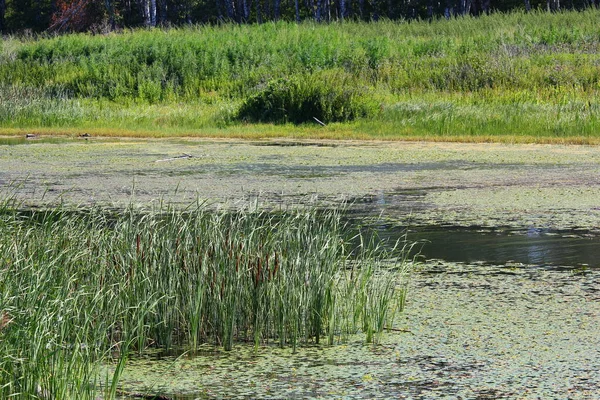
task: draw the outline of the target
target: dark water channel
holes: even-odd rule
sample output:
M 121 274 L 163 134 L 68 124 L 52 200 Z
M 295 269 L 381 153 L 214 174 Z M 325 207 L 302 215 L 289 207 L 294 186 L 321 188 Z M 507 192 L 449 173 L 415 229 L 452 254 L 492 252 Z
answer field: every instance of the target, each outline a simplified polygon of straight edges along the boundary
M 11 146 L 16 145 L 39 144 L 60 144 L 72 142 L 76 142 L 77 140 L 81 140 L 81 138 L 55 137 L 34 136 L 28 137 L 23 135 L 18 137 L 0 137 L 0 145 L 7 145 Z
M 409 241 L 419 241 L 423 243 L 419 246 L 421 256 L 427 260 L 438 259 L 453 262 L 475 263 L 479 262 L 496 265 L 502 265 L 514 263 L 547 267 L 600 267 L 600 238 L 593 234 L 570 231 L 564 232 L 554 232 L 546 230 L 531 228 L 525 231 L 480 229 L 476 228 L 438 227 L 425 227 L 406 231 L 406 228 L 385 226 L 377 228 L 381 237 L 395 240 L 406 234 Z

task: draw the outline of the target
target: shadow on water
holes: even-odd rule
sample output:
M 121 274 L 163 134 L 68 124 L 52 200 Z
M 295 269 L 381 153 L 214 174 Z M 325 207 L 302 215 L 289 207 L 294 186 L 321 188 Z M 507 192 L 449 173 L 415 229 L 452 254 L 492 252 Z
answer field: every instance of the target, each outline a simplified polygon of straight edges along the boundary
M 377 230 L 380 237 L 394 241 L 406 235 L 409 241 L 422 241 L 423 245 L 420 253 L 426 260 L 437 259 L 453 262 L 473 263 L 482 262 L 487 264 L 500 265 L 511 263 L 549 267 L 579 267 L 584 266 L 596 268 L 600 267 L 600 238 L 592 234 L 570 231 L 554 231 L 532 228 L 523 231 L 519 230 L 496 230 L 476 228 L 465 228 L 432 226 L 408 230 L 404 227 L 378 226 Z
M 20 136 L 18 137 L 0 137 L 0 145 L 17 145 L 40 144 L 60 144 L 72 142 L 76 142 L 77 140 L 81 140 L 81 138 L 55 137 L 50 137 L 34 136 L 30 137 Z
M 520 230 L 501 228 L 430 226 L 409 228 L 388 223 L 368 223 L 364 225 L 365 220 L 348 210 L 344 220 L 348 223 L 349 235 L 354 236 L 354 229 L 368 228 L 364 233 L 371 231 L 388 246 L 393 246 L 397 241 L 410 243 L 417 242 L 413 249 L 422 260 L 441 260 L 468 264 L 479 263 L 494 265 L 519 264 L 560 269 L 569 269 L 581 267 L 600 268 L 600 236 L 596 233 L 574 230 L 555 231 L 547 229 L 532 228 Z M 82 217 L 102 216 L 103 222 L 112 225 L 123 210 L 107 208 L 81 209 L 59 208 L 49 209 L 22 208 L 14 210 L 0 210 L 0 215 L 4 213 L 14 214 L 37 223 L 57 220 L 69 215 L 76 214 Z
M 377 234 L 379 238 L 393 244 L 397 241 L 419 242 L 420 246 L 415 246 L 422 260 L 440 260 L 459 263 L 480 263 L 490 265 L 510 265 L 521 264 L 529 266 L 546 267 L 551 269 L 600 268 L 600 234 L 596 231 L 575 229 L 567 230 L 554 230 L 532 226 L 527 228 L 470 226 L 470 227 L 438 225 L 407 227 L 379 220 L 379 216 L 383 213 L 390 215 L 400 212 L 411 212 L 427 206 L 419 204 L 427 190 L 421 189 L 388 193 L 380 191 L 371 196 L 357 199 L 353 203 L 355 207 L 347 214 L 351 225 L 359 225 L 365 220 L 375 218 L 375 222 L 368 223 L 367 227 L 372 228 Z

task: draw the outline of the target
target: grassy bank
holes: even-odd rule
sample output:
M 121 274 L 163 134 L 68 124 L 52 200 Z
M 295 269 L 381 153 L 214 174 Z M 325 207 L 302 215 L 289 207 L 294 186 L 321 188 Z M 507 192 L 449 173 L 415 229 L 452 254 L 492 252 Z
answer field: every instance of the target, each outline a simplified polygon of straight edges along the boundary
M 375 240 L 348 240 L 338 212 L 298 211 L 271 215 L 257 211 L 211 212 L 200 204 L 180 212 L 168 207 L 144 212 L 130 208 L 125 211 L 57 209 L 42 211 L 18 211 L 11 202 L 4 202 L 0 211 L 0 398 L 95 398 L 99 391 L 107 398 L 114 396 L 122 370 L 130 353 L 143 351 L 150 347 L 169 348 L 179 346 L 192 351 L 207 343 L 222 346 L 227 350 L 240 341 L 254 343 L 257 350 L 266 343 L 294 347 L 306 343 L 332 343 L 357 332 L 364 332 L 369 343 L 375 339 L 403 307 L 408 266 L 401 251 L 378 248 Z M 116 362 L 114 376 L 100 376 L 100 365 Z
M 563 142 L 598 142 L 600 35 L 597 30 L 598 10 L 582 12 L 497 14 L 475 18 L 404 23 L 344 23 L 324 25 L 285 23 L 125 32 L 103 36 L 73 35 L 34 40 L 4 39 L 0 59 L 0 133 L 35 131 L 47 133 L 71 133 L 86 130 L 102 135 L 149 136 L 193 135 L 247 137 L 287 136 L 345 138 L 481 140 Z M 327 128 L 314 124 L 312 116 L 327 122 Z

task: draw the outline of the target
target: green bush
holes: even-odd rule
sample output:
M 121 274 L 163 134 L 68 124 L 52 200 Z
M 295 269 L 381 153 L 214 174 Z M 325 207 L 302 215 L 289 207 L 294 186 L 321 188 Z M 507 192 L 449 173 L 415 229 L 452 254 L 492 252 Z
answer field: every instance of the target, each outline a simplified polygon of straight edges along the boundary
M 239 119 L 258 122 L 293 123 L 297 124 L 312 121 L 313 117 L 325 122 L 333 122 L 348 121 L 363 117 L 370 117 L 376 115 L 380 109 L 380 105 L 376 100 L 372 90 L 347 73 L 340 70 L 330 70 L 308 75 L 300 75 L 272 80 L 244 101 L 238 113 Z

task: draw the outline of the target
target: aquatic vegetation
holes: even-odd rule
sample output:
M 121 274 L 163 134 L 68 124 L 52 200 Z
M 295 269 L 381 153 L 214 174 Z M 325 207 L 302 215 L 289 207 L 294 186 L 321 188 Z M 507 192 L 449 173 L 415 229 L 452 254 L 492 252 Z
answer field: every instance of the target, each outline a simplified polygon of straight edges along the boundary
M 359 232 L 352 238 L 338 211 L 301 210 L 271 213 L 258 210 L 214 211 L 199 202 L 183 210 L 164 204 L 153 210 L 141 210 L 131 206 L 122 210 L 57 208 L 38 210 L 21 210 L 13 200 L 5 200 L 0 210 L 0 379 L 0 397 L 93 398 L 100 389 L 106 397 L 113 397 L 130 352 L 142 353 L 150 347 L 169 348 L 176 345 L 194 349 L 207 342 L 230 350 L 237 341 L 253 342 L 257 351 L 264 342 L 294 349 L 301 344 L 331 342 L 363 331 L 368 342 L 374 341 L 403 307 L 410 265 L 404 242 L 390 248 L 383 246 L 376 236 Z M 111 376 L 100 376 L 100 364 L 111 360 L 118 364 Z
M 343 345 L 330 347 L 306 346 L 292 354 L 291 349 L 271 346 L 256 354 L 250 346 L 237 346 L 230 352 L 210 348 L 192 356 L 153 354 L 132 358 L 122 378 L 122 388 L 132 392 L 147 393 L 149 388 L 166 396 L 179 399 L 216 398 L 335 398 L 355 399 L 374 398 L 444 398 L 448 397 L 510 399 L 526 394 L 534 397 L 588 399 L 595 397 L 600 383 L 598 348 L 600 333 L 596 328 L 600 307 L 598 297 L 600 270 L 592 267 L 583 273 L 516 263 L 504 265 L 450 263 L 438 259 L 423 264 L 411 279 L 410 304 L 398 325 L 398 331 L 387 333 L 377 346 L 365 346 L 359 337 Z

